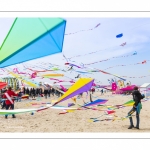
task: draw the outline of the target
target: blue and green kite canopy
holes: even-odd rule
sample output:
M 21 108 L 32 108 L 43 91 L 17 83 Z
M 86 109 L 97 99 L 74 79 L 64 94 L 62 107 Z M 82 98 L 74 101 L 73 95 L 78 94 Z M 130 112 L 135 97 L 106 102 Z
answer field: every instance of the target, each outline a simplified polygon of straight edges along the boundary
M 5 67 L 19 63 L 39 58 L 57 53 L 62 52 L 66 22 L 64 19 L 58 18 L 16 18 L 13 23 L 8 33 L 1 46 L 0 47 L 0 68 Z

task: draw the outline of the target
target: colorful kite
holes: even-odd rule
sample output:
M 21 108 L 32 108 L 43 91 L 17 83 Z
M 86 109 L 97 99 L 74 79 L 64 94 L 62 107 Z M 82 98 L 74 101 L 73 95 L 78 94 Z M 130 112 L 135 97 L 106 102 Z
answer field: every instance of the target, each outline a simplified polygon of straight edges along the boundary
M 92 122 L 103 121 L 107 120 L 105 121 L 109 121 L 107 119 L 101 120 L 97 119 L 105 115 L 108 115 L 116 112 L 113 110 L 107 110 L 103 112 L 105 113 L 95 118 L 89 118 L 91 119 L 88 121 Z M 112 120 L 111 118 L 110 120 Z
M 87 104 L 86 104 L 82 107 L 92 106 L 106 103 L 108 100 L 104 99 L 99 99 L 97 100 L 96 100 Z
M 94 79 L 90 78 L 80 78 L 77 82 L 70 87 L 67 92 L 65 92 L 63 96 L 59 98 L 57 102 L 52 105 L 55 105 L 63 101 L 73 97 L 84 92 L 86 92 L 90 90 L 94 81 Z
M 68 66 L 74 67 L 74 66 L 78 68 L 82 68 L 81 67 L 74 64 L 68 63 L 68 62 L 64 64 L 66 65 L 70 65 Z
M 45 78 L 56 77 L 61 77 L 65 75 L 63 74 L 45 74 L 41 76 Z
M 121 38 L 123 35 L 123 33 L 116 35 L 116 38 Z
M 122 91 L 133 91 L 135 86 L 137 85 L 131 85 L 124 88 L 119 89 Z
M 48 107 L 42 107 L 38 108 L 26 109 L 22 109 L 8 110 L 0 110 L 0 115 L 6 115 L 17 114 L 31 112 L 37 112 L 50 108 Z
M 61 88 L 65 93 L 67 90 L 64 86 L 60 85 Z
M 39 58 L 57 53 L 62 52 L 66 22 L 64 19 L 58 18 L 16 18 L 13 23 L 12 26 L 9 31 L 0 48 L 0 68 L 4 67 L 27 61 Z

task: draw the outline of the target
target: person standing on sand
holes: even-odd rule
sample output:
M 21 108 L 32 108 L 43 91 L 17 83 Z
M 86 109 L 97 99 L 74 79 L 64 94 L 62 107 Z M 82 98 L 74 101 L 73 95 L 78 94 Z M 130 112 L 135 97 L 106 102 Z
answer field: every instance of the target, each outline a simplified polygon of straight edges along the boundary
M 128 129 L 132 129 L 134 127 L 132 117 L 131 115 L 136 111 L 136 122 L 137 120 L 136 127 L 134 128 L 139 129 L 139 124 L 140 120 L 139 115 L 140 115 L 140 111 L 142 108 L 141 99 L 142 99 L 146 96 L 142 95 L 141 94 L 138 89 L 138 87 L 134 87 L 134 91 L 132 92 L 133 98 L 133 100 L 136 102 L 133 104 L 133 108 L 128 112 L 129 119 L 130 121 L 130 125 Z
M 104 95 L 104 92 L 102 88 L 101 93 L 101 95 Z
M 32 93 L 33 89 L 31 88 L 29 92 L 29 96 L 32 97 Z
M 48 89 L 46 88 L 44 88 L 44 93 L 45 99 L 47 99 L 48 91 Z
M 5 102 L 6 106 L 6 110 L 8 110 L 10 107 L 13 111 L 14 109 L 14 99 L 11 97 L 16 96 L 18 95 L 13 92 L 11 87 L 8 87 L 8 90 L 4 93 L 3 98 L 7 99 L 6 100 Z M 13 114 L 12 113 L 12 118 L 16 118 L 17 117 Z M 8 116 L 9 115 L 5 115 L 6 120 Z
M 29 90 L 27 86 L 26 93 L 28 96 L 29 94 Z
M 27 88 L 23 87 L 23 92 L 25 96 L 26 93 L 26 89 Z
M 50 99 L 51 92 L 51 88 L 48 84 L 48 96 Z
M 33 87 L 32 92 L 32 98 L 35 99 L 36 93 L 35 89 Z

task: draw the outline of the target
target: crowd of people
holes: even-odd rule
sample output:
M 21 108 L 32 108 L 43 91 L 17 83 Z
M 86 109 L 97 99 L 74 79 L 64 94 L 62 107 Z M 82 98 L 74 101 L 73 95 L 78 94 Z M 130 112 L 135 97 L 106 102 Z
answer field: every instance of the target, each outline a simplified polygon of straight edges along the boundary
M 25 87 L 21 90 L 22 92 L 22 94 L 30 95 L 28 96 L 32 98 L 41 97 L 45 97 L 47 100 L 47 98 L 55 95 L 59 97 L 63 94 L 62 93 L 55 89 L 50 87 L 46 88 L 42 89 L 44 88 L 30 88 L 29 90 L 28 86 L 26 89 Z
M 52 97 L 50 96 L 55 96 L 59 97 L 62 96 L 62 93 L 58 91 L 62 91 L 60 89 L 58 90 L 55 89 L 50 87 L 48 88 L 31 88 L 25 87 L 21 88 L 17 91 L 12 91 L 14 90 L 10 87 L 6 88 L 3 88 L 0 92 L 0 99 L 1 109 L 7 108 L 6 107 L 6 102 L 8 102 L 3 99 L 7 99 L 6 95 L 5 94 L 6 92 L 11 93 L 16 93 L 12 95 L 15 97 L 13 97 L 13 101 L 19 102 L 19 100 L 20 102 L 23 96 L 27 96 L 27 100 L 28 99 L 32 98 L 33 100 L 39 97 L 45 97 L 45 99 Z M 11 107 L 12 108 L 13 108 L 12 104 Z M 7 97 L 9 95 L 8 93 Z M 13 92 L 10 92 L 11 91 Z

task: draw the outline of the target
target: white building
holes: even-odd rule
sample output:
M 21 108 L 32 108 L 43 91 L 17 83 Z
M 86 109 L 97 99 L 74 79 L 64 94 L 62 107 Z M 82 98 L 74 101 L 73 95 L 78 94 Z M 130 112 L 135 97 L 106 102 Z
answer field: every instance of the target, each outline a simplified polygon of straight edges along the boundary
M 144 84 L 140 86 L 140 88 L 141 94 L 145 94 L 145 97 L 149 97 L 150 95 L 150 83 L 144 83 Z

